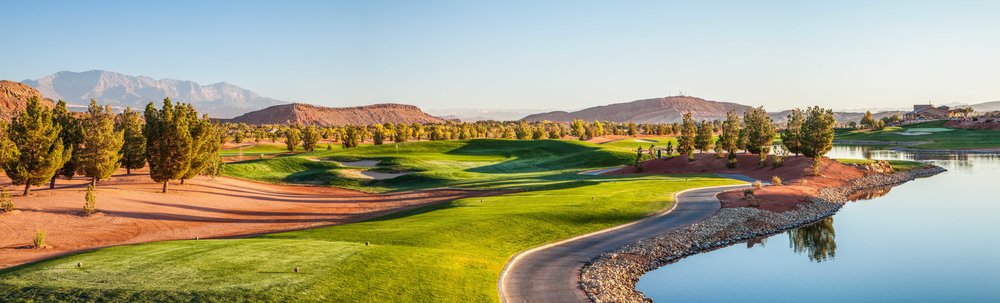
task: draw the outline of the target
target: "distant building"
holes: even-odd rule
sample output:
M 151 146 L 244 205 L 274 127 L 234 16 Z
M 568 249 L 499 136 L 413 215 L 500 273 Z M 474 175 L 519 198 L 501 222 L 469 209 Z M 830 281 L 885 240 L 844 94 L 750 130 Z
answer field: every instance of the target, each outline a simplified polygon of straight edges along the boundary
M 949 118 L 950 114 L 950 106 L 943 106 L 935 107 L 930 104 L 923 104 L 921 105 L 913 105 L 914 110 L 906 114 L 906 120 L 934 120 L 945 119 Z

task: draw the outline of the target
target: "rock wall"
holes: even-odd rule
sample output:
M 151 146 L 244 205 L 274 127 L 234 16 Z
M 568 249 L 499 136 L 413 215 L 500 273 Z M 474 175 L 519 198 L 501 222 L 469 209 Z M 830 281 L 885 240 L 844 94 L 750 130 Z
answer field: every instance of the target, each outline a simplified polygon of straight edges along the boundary
M 722 209 L 714 216 L 706 220 L 672 232 L 625 246 L 614 252 L 606 253 L 585 264 L 581 274 L 581 283 L 584 290 L 594 302 L 647 302 L 652 301 L 634 287 L 641 275 L 656 268 L 675 262 L 687 256 L 720 248 L 733 244 L 778 233 L 814 222 L 835 214 L 857 192 L 896 185 L 921 177 L 930 176 L 945 171 L 942 167 L 934 167 L 886 174 L 870 174 L 852 181 L 846 186 L 822 189 L 818 197 L 794 210 L 777 213 L 753 208 L 732 208 Z

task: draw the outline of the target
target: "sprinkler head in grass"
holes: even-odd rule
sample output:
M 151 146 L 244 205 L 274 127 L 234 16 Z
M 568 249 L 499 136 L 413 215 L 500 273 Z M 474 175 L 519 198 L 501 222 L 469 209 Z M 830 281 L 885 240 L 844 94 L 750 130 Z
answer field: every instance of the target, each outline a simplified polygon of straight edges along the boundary
M 76 265 L 76 267 L 81 268 L 82 266 L 82 262 L 78 262 Z
M 296 273 L 298 273 L 300 271 L 299 267 L 296 267 L 292 270 Z

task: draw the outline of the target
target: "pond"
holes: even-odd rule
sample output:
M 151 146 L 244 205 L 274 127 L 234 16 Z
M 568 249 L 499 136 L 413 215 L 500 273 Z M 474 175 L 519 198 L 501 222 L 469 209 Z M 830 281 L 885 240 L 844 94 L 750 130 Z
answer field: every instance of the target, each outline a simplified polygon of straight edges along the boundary
M 829 156 L 837 158 L 903 159 L 931 162 L 950 170 L 936 176 L 916 180 L 873 195 L 878 197 L 849 203 L 834 216 L 814 224 L 774 236 L 692 256 L 645 274 L 637 284 L 637 288 L 655 301 L 672 302 L 1000 302 L 1000 245 L 995 240 L 1000 232 L 1000 157 L 990 155 L 916 154 L 859 147 L 836 146 Z

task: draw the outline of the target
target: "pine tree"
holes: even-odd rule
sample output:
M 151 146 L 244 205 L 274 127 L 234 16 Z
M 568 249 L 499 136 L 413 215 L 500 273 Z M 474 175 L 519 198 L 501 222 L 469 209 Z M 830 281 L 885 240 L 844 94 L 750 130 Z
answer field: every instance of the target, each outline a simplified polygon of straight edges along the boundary
M 121 165 L 126 168 L 127 174 L 131 174 L 131 169 L 138 169 L 146 166 L 146 139 L 143 135 L 144 122 L 139 112 L 135 111 L 130 108 L 126 108 L 124 112 L 118 117 L 116 128 L 124 133 L 124 143 L 120 151 L 121 157 Z
M 798 156 L 801 152 L 802 141 L 804 140 L 802 130 L 802 126 L 804 121 L 804 117 L 802 111 L 798 109 L 794 109 L 791 114 L 787 118 L 787 125 L 785 129 L 781 134 L 782 144 L 787 151 Z
M 96 187 L 97 181 L 110 177 L 120 166 L 121 150 L 124 140 L 124 134 L 122 130 L 115 130 L 115 115 L 110 106 L 98 106 L 95 100 L 91 100 L 88 110 L 81 120 L 81 126 L 83 130 L 82 143 L 80 148 L 78 173 L 91 178 L 91 185 Z
M 821 158 L 832 148 L 834 133 L 833 128 L 836 122 L 831 109 L 824 109 L 817 106 L 807 109 L 802 127 L 802 131 L 803 137 L 801 149 L 803 155 L 813 158 L 813 175 L 819 175 L 819 167 Z
M 67 180 L 71 180 L 76 173 L 79 165 L 79 160 L 80 144 L 82 143 L 83 129 L 80 124 L 80 120 L 72 113 L 68 111 L 65 101 L 59 100 L 56 106 L 53 110 L 53 118 L 62 128 L 59 136 L 63 141 L 64 151 L 71 154 L 70 159 L 59 168 L 56 173 L 50 180 L 50 189 L 55 188 L 55 184 L 57 177 L 62 177 Z
M 315 150 L 316 145 L 320 139 L 320 133 L 315 126 L 308 126 L 302 133 L 302 144 L 303 148 L 306 152 L 310 152 Z
M 703 153 L 711 149 L 712 142 L 713 130 L 714 126 L 707 122 L 703 121 L 696 126 L 695 144 L 695 148 Z
M 212 122 L 207 115 L 199 119 L 197 112 L 191 104 L 187 104 L 185 108 L 185 115 L 189 123 L 189 130 L 192 139 L 191 158 L 188 170 L 180 177 L 181 184 L 184 184 L 185 180 L 192 178 L 202 173 L 207 166 L 211 165 L 214 160 L 219 157 L 219 152 L 221 145 L 219 138 L 220 132 Z
M 83 213 L 87 216 L 93 215 L 96 211 L 96 197 L 94 192 L 96 187 L 92 184 L 88 186 L 85 196 L 85 204 L 83 208 Z
M 865 128 L 872 129 L 876 128 L 876 121 L 870 111 L 866 111 L 865 115 L 864 116 L 860 122 L 860 125 Z
M 681 133 L 677 140 L 678 140 L 677 150 L 679 154 L 688 156 L 689 161 L 694 161 L 695 141 L 695 137 L 697 134 L 697 126 L 690 112 L 683 114 L 683 119 L 681 127 Z
M 155 181 L 163 184 L 162 192 L 166 193 L 169 180 L 178 179 L 189 170 L 192 154 L 192 140 L 188 123 L 180 103 L 176 109 L 168 97 L 163 103 L 162 109 L 157 110 L 153 103 L 147 105 L 145 112 L 146 125 L 144 129 L 144 135 L 146 139 L 147 160 L 150 167 L 150 177 Z
M 739 134 L 741 126 L 741 122 L 739 117 L 734 110 L 727 113 L 727 119 L 722 124 L 722 130 L 717 144 L 721 145 L 721 148 L 729 154 L 735 155 L 736 152 L 739 148 Z
M 751 108 L 746 111 L 744 115 L 746 147 L 747 151 L 760 157 L 759 165 L 762 166 L 766 165 L 766 160 L 770 151 L 776 132 L 773 122 L 767 114 L 763 107 Z
M 50 180 L 55 174 L 57 169 L 63 166 L 71 157 L 71 151 L 66 151 L 63 143 L 59 136 L 61 128 L 53 119 L 51 110 L 41 107 L 40 102 L 36 96 L 28 100 L 26 109 L 13 119 L 8 130 L 8 136 L 13 148 L 2 166 L 7 175 L 15 185 L 25 185 L 23 195 L 27 196 L 30 192 L 30 187 L 41 185 Z
M 301 142 L 301 131 L 298 126 L 293 126 L 295 127 L 291 127 L 285 131 L 285 139 L 286 147 L 289 152 L 294 152 L 296 148 Z

